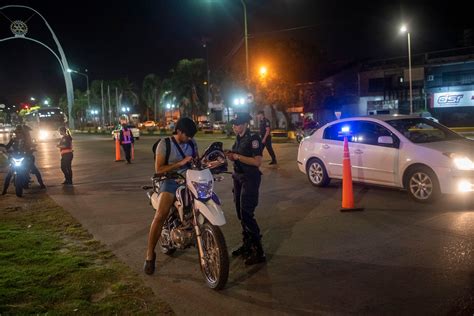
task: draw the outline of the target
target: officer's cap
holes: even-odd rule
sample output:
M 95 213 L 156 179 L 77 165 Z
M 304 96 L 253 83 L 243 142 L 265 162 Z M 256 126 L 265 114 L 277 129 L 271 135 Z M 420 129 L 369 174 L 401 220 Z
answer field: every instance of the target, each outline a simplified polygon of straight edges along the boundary
M 242 113 L 236 113 L 235 119 L 231 120 L 231 124 L 236 125 L 240 125 L 245 123 L 249 123 L 252 118 L 249 114 L 249 113 L 244 112 Z

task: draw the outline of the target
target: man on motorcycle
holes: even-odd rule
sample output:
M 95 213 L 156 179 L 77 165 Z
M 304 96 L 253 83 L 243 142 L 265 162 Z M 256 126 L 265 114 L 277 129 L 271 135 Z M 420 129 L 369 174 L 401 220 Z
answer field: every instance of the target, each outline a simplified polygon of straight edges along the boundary
M 190 163 L 194 157 L 198 157 L 197 145 L 193 138 L 197 131 L 196 125 L 192 119 L 184 117 L 178 120 L 173 134 L 169 140 L 163 139 L 159 143 L 156 149 L 155 169 L 155 173 L 161 174 L 171 172 L 184 173 L 189 167 Z M 178 185 L 175 180 L 166 180 L 161 183 L 157 209 L 149 231 L 147 250 L 144 268 L 144 272 L 149 275 L 154 273 L 156 257 L 155 248 L 161 233 L 162 228 L 165 221 L 169 214 L 169 211 L 175 199 L 175 195 Z M 170 144 L 168 148 L 166 143 Z
M 8 151 L 11 147 L 13 152 L 18 152 L 20 151 L 25 153 L 25 158 L 28 158 L 30 165 L 30 170 L 36 177 L 40 185 L 41 190 L 42 189 L 46 188 L 43 182 L 41 174 L 35 164 L 35 158 L 33 154 L 33 146 L 31 138 L 28 129 L 18 124 L 15 129 L 15 136 L 4 146 Z M 4 180 L 2 195 L 5 195 L 8 189 L 11 179 L 13 175 L 12 170 L 9 170 Z

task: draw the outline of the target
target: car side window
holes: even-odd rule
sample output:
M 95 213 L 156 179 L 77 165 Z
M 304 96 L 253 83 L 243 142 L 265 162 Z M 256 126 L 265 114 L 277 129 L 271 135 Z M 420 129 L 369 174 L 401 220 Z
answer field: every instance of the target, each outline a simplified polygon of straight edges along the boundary
M 327 127 L 324 131 L 323 139 L 324 138 L 325 139 L 339 141 L 343 141 L 343 137 L 340 137 L 339 134 L 341 131 L 342 127 L 346 125 L 350 125 L 350 123 L 349 122 L 346 122 L 342 123 L 337 123 Z
M 376 123 L 368 121 L 358 121 L 354 133 L 351 137 L 352 142 L 363 143 L 363 144 L 380 146 L 387 147 L 398 147 L 398 138 L 386 128 Z M 378 144 L 378 138 L 382 136 L 390 136 L 394 139 L 394 144 Z

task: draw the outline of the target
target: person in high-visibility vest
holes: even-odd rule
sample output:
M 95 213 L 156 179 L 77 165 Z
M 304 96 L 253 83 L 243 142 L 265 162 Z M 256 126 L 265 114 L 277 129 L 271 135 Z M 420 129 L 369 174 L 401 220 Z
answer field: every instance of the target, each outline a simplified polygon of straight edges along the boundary
M 122 121 L 122 129 L 120 130 L 120 134 L 119 136 L 120 142 L 125 153 L 127 163 L 131 165 L 131 151 L 132 145 L 134 142 L 134 138 L 131 129 L 130 129 L 125 121 Z
M 61 184 L 69 185 L 73 185 L 72 178 L 73 174 L 72 171 L 73 149 L 72 142 L 72 138 L 69 130 L 64 127 L 60 127 L 58 130 L 62 137 L 57 147 L 59 148 L 61 156 L 61 169 L 64 175 L 65 181 Z

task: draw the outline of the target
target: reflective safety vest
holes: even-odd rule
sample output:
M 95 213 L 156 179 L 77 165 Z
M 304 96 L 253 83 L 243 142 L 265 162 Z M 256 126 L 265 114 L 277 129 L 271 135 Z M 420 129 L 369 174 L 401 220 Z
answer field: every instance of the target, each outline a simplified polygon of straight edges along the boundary
M 131 130 L 129 129 L 124 129 L 122 130 L 123 138 L 123 139 L 121 143 L 124 144 L 129 144 L 131 143 L 131 139 L 132 135 L 131 134 Z
M 70 140 L 66 138 L 64 138 L 68 136 L 65 136 L 61 139 L 60 144 L 61 145 L 65 145 L 69 143 L 69 145 L 68 147 L 60 148 L 60 154 L 62 155 L 64 154 L 73 152 L 72 140 Z
M 72 145 L 71 148 L 61 148 L 60 150 L 60 154 L 63 155 L 63 154 L 73 152 Z

